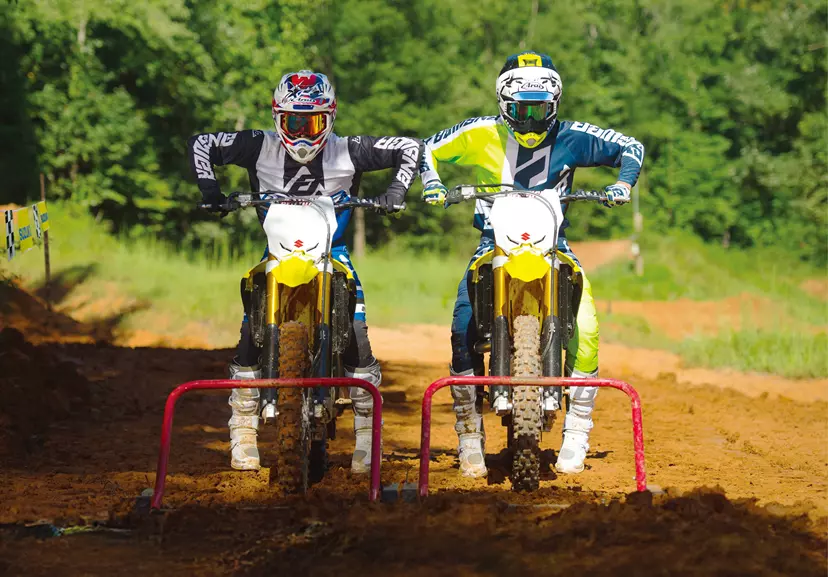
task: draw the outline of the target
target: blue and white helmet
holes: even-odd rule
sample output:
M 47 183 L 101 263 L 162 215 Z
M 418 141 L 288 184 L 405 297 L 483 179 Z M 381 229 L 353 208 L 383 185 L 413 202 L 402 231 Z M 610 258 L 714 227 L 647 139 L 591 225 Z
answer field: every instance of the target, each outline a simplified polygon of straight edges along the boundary
M 562 94 L 562 81 L 549 56 L 533 52 L 524 52 L 509 57 L 501 70 L 496 83 L 496 92 L 501 116 L 515 138 L 522 147 L 533 148 L 541 144 L 554 125 L 557 118 L 558 107 Z

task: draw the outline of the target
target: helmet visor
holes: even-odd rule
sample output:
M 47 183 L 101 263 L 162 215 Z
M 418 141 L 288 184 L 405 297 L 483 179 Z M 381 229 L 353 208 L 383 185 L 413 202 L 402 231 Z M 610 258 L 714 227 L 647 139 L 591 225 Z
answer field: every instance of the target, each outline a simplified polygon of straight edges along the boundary
M 523 123 L 529 121 L 545 121 L 553 112 L 554 103 L 550 102 L 513 102 L 507 103 L 507 113 L 510 118 L 519 123 Z
M 280 126 L 283 132 L 290 138 L 315 138 L 324 132 L 327 127 L 328 121 L 328 114 L 320 112 L 310 113 L 284 112 L 280 116 Z

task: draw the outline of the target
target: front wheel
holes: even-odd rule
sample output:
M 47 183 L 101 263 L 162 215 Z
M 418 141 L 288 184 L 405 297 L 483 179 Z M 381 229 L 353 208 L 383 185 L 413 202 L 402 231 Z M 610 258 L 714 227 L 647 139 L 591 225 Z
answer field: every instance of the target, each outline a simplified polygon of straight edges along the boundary
M 513 491 L 533 491 L 539 487 L 540 469 L 540 451 L 539 444 L 542 428 L 542 387 L 534 386 L 515 386 L 512 393 L 513 406 L 511 426 L 509 430 L 513 459 L 511 477 Z M 535 316 L 522 315 L 514 319 L 514 349 L 512 359 L 511 376 L 516 377 L 541 377 L 542 367 L 540 351 L 540 324 Z
M 309 465 L 311 446 L 311 432 L 313 397 L 311 389 L 295 388 L 281 388 L 278 397 L 278 413 L 276 420 L 278 455 L 274 482 L 281 491 L 287 493 L 298 493 L 307 491 L 309 481 Z M 307 328 L 300 322 L 288 322 L 279 326 L 279 377 L 285 379 L 306 377 L 309 366 L 309 356 Z

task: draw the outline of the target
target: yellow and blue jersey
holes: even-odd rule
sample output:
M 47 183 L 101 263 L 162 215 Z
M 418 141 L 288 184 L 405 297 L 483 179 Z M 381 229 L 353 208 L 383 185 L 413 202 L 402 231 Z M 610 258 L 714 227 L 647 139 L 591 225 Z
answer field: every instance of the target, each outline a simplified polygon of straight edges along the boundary
M 544 141 L 535 148 L 520 147 L 499 115 L 467 119 L 426 139 L 419 173 L 424 183 L 440 179 L 436 167 L 439 162 L 475 167 L 476 184 L 513 184 L 524 188 L 536 190 L 555 189 L 561 196 L 570 192 L 576 168 L 600 166 L 620 167 L 618 180 L 634 185 L 640 173 L 644 157 L 644 148 L 641 143 L 612 129 L 605 129 L 583 122 L 557 121 Z M 477 200 L 473 225 L 485 233 L 492 232 L 489 220 L 490 202 Z

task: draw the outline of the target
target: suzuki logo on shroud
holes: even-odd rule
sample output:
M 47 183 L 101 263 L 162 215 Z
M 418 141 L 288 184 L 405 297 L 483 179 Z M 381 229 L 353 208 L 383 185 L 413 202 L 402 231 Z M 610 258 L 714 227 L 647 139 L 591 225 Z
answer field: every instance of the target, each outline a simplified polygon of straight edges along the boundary
M 530 236 L 528 233 L 524 232 L 521 236 L 521 237 L 524 242 L 529 240 Z
M 300 240 L 298 240 L 294 242 L 295 247 L 300 248 L 303 246 L 303 242 Z

